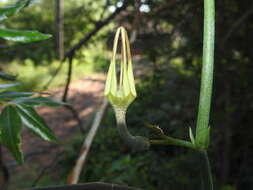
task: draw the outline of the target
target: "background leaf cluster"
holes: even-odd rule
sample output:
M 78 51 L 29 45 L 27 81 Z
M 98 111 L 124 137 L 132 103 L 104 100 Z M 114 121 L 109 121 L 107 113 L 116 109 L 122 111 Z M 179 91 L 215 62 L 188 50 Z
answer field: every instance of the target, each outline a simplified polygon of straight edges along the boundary
M 5 89 L 21 84 L 17 83 L 10 83 L 6 84 L 0 84 L 0 103 L 4 105 L 0 115 L 0 135 L 1 143 L 7 147 L 11 152 L 13 156 L 20 165 L 24 162 L 21 146 L 21 130 L 23 125 L 29 129 L 36 135 L 40 137 L 45 140 L 53 142 L 57 142 L 57 141 L 53 133 L 42 118 L 38 115 L 34 108 L 40 106 L 57 106 L 64 105 L 64 103 L 54 100 L 48 97 L 36 96 L 38 97 L 32 97 L 36 93 L 28 92 L 24 92 L 6 91 Z M 6 40 L 17 42 L 24 42 L 24 43 L 48 39 L 52 35 L 43 34 L 37 31 L 19 30 L 15 30 L 11 29 L 1 28 L 0 31 L 0 37 Z M 0 16 L 1 22 L 9 17 L 14 15 L 19 12 L 23 8 L 29 6 L 32 0 L 19 0 L 14 4 L 0 9 Z M 0 78 L 4 80 L 15 80 L 15 77 L 1 72 Z

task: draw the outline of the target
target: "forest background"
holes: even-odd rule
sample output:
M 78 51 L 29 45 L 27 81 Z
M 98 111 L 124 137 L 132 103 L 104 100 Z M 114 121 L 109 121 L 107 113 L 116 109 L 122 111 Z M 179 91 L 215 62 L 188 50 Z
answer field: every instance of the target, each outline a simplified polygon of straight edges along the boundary
M 38 0 L 31 6 L 23 10 L 19 14 L 4 22 L 1 26 L 17 29 L 32 29 L 54 35 L 50 40 L 28 44 L 17 44 L 0 40 L 1 56 L 1 62 L 0 71 L 15 75 L 22 84 L 15 90 L 34 91 L 52 90 L 66 84 L 66 79 L 69 74 L 69 68 L 72 67 L 72 82 L 78 81 L 84 77 L 106 72 L 108 68 L 114 33 L 116 28 L 121 25 L 125 26 L 133 39 L 132 48 L 136 73 L 138 98 L 129 109 L 128 116 L 128 122 L 133 133 L 151 136 L 150 130 L 142 126 L 145 121 L 153 124 L 157 124 L 163 129 L 165 133 L 175 137 L 183 137 L 188 138 L 188 126 L 194 128 L 197 109 L 202 52 L 203 8 L 203 0 L 188 1 L 184 0 L 142 0 L 138 1 L 104 0 L 72 0 L 64 1 Z M 211 136 L 212 142 L 209 149 L 215 184 L 221 190 L 253 189 L 253 143 L 252 139 L 253 133 L 252 124 L 253 68 L 252 64 L 253 52 L 251 46 L 253 26 L 253 3 L 249 0 L 224 0 L 216 2 L 216 29 L 214 89 L 210 123 L 212 127 Z M 108 107 L 94 141 L 79 182 L 101 181 L 125 184 L 151 190 L 156 189 L 196 189 L 201 178 L 200 169 L 200 157 L 192 151 L 181 148 L 156 146 L 146 153 L 134 153 L 123 144 L 116 131 L 115 120 L 112 109 Z M 64 184 L 79 154 L 84 135 L 79 130 L 54 164 L 61 169 L 56 173 L 50 174 L 55 166 L 48 169 L 36 183 L 37 186 Z M 10 172 L 12 181 L 11 189 L 31 187 L 38 176 L 39 163 L 31 163 L 34 165 L 28 170 L 21 170 L 17 173 Z M 83 118 L 79 115 L 77 125 L 81 123 L 88 129 L 94 114 L 87 118 Z M 59 1 L 62 2 L 61 11 L 62 17 L 57 19 Z M 10 171 L 14 170 L 13 162 L 6 161 Z M 2 1 L 0 3 L 1 7 L 15 1 Z M 61 64 L 60 69 L 53 81 L 50 80 L 58 69 Z M 30 180 L 24 180 L 28 175 Z

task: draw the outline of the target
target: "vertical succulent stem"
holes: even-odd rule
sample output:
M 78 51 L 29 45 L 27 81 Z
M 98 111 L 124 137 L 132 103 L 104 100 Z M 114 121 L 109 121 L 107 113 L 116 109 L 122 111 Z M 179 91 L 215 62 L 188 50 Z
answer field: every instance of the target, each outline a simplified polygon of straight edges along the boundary
M 203 51 L 202 69 L 201 78 L 201 83 L 200 96 L 198 112 L 197 120 L 196 137 L 196 144 L 202 147 L 207 148 L 208 144 L 209 134 L 209 126 L 208 128 L 209 120 L 210 108 L 212 92 L 213 74 L 214 50 L 215 28 L 215 5 L 214 0 L 204 0 L 204 28 Z
M 209 120 L 210 110 L 212 91 L 213 78 L 214 52 L 215 30 L 215 0 L 204 0 L 204 25 L 203 48 L 203 57 L 202 64 L 201 83 L 200 96 L 198 114 L 197 119 L 196 138 L 195 142 L 198 147 L 204 150 L 200 150 L 204 156 L 208 173 L 209 186 L 210 190 L 213 190 L 213 183 L 210 164 L 207 152 L 206 150 L 208 146 L 209 142 Z

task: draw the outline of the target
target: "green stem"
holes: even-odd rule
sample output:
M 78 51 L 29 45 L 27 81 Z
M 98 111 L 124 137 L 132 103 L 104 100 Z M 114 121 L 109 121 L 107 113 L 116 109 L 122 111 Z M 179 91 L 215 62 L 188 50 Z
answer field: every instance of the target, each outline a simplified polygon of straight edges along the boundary
M 208 156 L 208 154 L 206 150 L 203 150 L 202 153 L 204 156 L 207 170 L 208 176 L 208 178 L 209 190 L 213 190 L 214 189 L 213 186 L 213 182 L 211 169 L 210 162 Z
M 198 112 L 197 120 L 196 135 L 196 143 L 202 147 L 207 148 L 208 144 L 209 135 L 209 131 L 208 127 L 209 121 L 210 108 L 212 92 L 213 74 L 214 51 L 215 29 L 215 5 L 214 0 L 204 0 L 204 28 L 203 51 L 202 69 L 201 78 L 201 83 L 200 96 Z
M 163 139 L 155 139 L 149 140 L 150 144 L 156 145 L 160 144 L 161 145 L 173 145 L 178 146 L 185 147 L 193 149 L 197 149 L 197 147 L 191 142 L 175 138 L 165 135 L 162 129 L 158 126 L 149 124 L 150 123 L 145 123 L 145 126 L 153 130 L 158 136 L 162 138 Z
M 193 149 L 196 149 L 196 147 L 190 142 L 174 138 L 170 137 L 167 136 L 167 139 L 159 140 L 153 140 L 153 139 L 149 141 L 151 145 L 173 145 L 178 146 L 185 147 Z
M 193 144 L 191 142 L 174 138 L 164 135 L 161 129 L 157 129 L 156 127 L 152 127 L 150 128 L 157 130 L 155 131 L 159 133 L 158 135 L 163 139 L 155 140 L 149 140 L 148 138 L 140 136 L 133 136 L 128 130 L 126 122 L 126 108 L 114 106 L 114 109 L 116 117 L 118 131 L 121 137 L 126 144 L 133 149 L 138 151 L 147 150 L 148 150 L 151 144 L 156 145 L 160 144 L 161 145 L 172 145 L 185 147 L 193 149 L 197 149 L 197 147 Z
M 119 133 L 124 142 L 130 147 L 135 150 L 138 151 L 148 150 L 150 145 L 149 141 L 147 138 L 140 136 L 133 136 L 128 130 L 126 122 L 126 109 L 117 107 L 114 106 L 114 109 L 116 117 L 117 125 Z

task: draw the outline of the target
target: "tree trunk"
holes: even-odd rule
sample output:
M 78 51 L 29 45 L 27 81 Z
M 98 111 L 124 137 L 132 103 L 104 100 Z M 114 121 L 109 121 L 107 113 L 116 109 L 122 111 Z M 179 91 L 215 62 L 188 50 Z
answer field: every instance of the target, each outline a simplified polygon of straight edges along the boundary
M 61 60 L 63 59 L 64 53 L 64 33 L 63 16 L 63 0 L 55 0 L 55 8 L 56 6 L 55 13 L 55 25 L 56 47 L 56 51 L 57 57 Z

